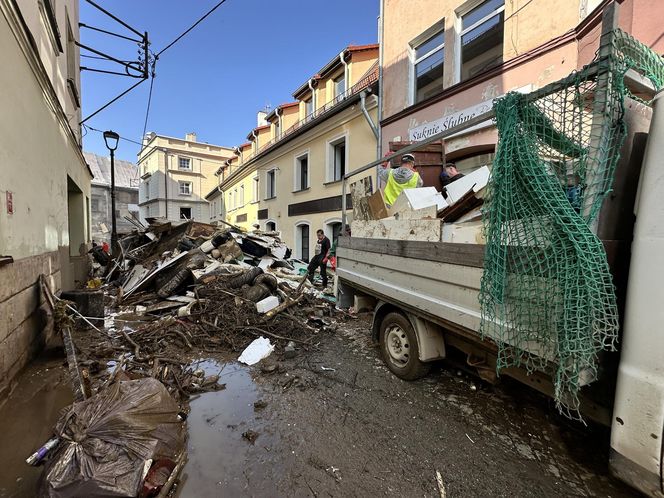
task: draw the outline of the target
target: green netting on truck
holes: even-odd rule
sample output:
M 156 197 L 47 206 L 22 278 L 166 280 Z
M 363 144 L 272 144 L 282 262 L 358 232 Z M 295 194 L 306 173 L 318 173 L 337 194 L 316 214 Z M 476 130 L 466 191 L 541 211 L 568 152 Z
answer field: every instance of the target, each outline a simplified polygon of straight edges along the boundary
M 499 140 L 483 212 L 486 241 L 485 263 L 480 295 L 482 313 L 481 334 L 499 344 L 498 370 L 512 365 L 551 373 L 555 386 L 555 399 L 559 409 L 568 416 L 579 417 L 579 388 L 596 377 L 598 352 L 615 349 L 619 327 L 615 291 L 603 244 L 592 230 L 604 199 L 610 191 L 621 145 L 625 139 L 624 98 L 628 93 L 623 81 L 628 69 L 635 68 L 660 88 L 664 82 L 664 64 L 661 57 L 623 32 L 615 31 L 602 39 L 611 44 L 599 51 L 593 63 L 542 91 L 532 94 L 509 93 L 494 104 Z

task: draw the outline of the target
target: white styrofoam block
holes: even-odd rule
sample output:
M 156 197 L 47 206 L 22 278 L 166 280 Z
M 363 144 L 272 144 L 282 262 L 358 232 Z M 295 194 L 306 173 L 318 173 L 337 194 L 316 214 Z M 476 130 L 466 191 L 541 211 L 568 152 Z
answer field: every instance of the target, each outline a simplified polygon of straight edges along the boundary
M 268 296 L 268 297 L 256 303 L 256 306 L 258 313 L 266 313 L 272 309 L 276 308 L 279 304 L 279 299 L 275 296 Z
M 274 345 L 271 344 L 269 339 L 261 336 L 253 341 L 242 353 L 238 359 L 239 362 L 249 365 L 254 365 L 271 354 L 274 349 Z
M 459 200 L 464 195 L 472 189 L 476 192 L 487 186 L 490 176 L 490 171 L 487 166 L 483 166 L 480 168 L 470 173 L 459 179 L 452 182 L 445 186 L 447 193 L 447 200 L 449 204 L 453 204 Z
M 275 246 L 270 249 L 271 254 L 277 258 L 278 259 L 282 259 L 285 257 L 287 250 L 287 246 L 283 244 L 280 244 Z

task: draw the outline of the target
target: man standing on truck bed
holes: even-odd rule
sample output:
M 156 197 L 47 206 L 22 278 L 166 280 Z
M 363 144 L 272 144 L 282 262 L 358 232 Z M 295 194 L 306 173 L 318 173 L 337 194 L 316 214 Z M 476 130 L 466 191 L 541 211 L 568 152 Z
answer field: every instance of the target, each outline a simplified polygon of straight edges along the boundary
M 413 188 L 422 187 L 423 183 L 422 179 L 415 169 L 415 157 L 411 154 L 404 154 L 401 159 L 401 166 L 395 169 L 391 169 L 386 167 L 378 170 L 379 178 L 385 183 L 384 194 L 385 203 L 391 206 L 396 200 L 399 195 L 403 190 Z
M 327 263 L 331 246 L 330 241 L 325 235 L 323 229 L 317 229 L 317 243 L 315 249 L 315 254 L 308 266 L 308 279 L 312 284 L 315 273 L 317 267 L 320 267 L 320 273 L 321 273 L 323 288 L 327 287 L 328 282 L 326 268 Z

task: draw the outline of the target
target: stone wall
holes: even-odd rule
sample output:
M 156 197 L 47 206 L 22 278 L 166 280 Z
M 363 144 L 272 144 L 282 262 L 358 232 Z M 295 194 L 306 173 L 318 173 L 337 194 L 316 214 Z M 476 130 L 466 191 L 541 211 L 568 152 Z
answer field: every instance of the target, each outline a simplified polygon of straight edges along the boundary
M 61 287 L 60 259 L 58 250 L 40 255 L 24 258 L 8 265 L 0 267 L 0 282 L 10 282 L 14 285 L 0 285 L 0 399 L 4 397 L 11 388 L 11 381 L 36 353 L 46 345 L 54 342 L 52 329 L 45 330 L 46 320 L 45 311 L 40 310 L 44 303 L 39 284 L 39 275 L 44 273 L 52 290 L 56 293 Z

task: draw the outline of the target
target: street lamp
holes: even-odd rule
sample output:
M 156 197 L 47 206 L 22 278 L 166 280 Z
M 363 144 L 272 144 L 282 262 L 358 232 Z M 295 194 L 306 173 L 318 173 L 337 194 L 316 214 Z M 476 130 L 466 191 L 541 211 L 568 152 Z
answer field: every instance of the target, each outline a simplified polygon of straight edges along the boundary
M 112 220 L 111 245 L 111 255 L 115 251 L 117 240 L 116 215 L 115 204 L 115 184 L 114 161 L 114 153 L 118 146 L 119 139 L 120 137 L 118 133 L 109 130 L 104 132 L 103 135 L 106 146 L 110 150 L 111 166 L 111 198 Z

